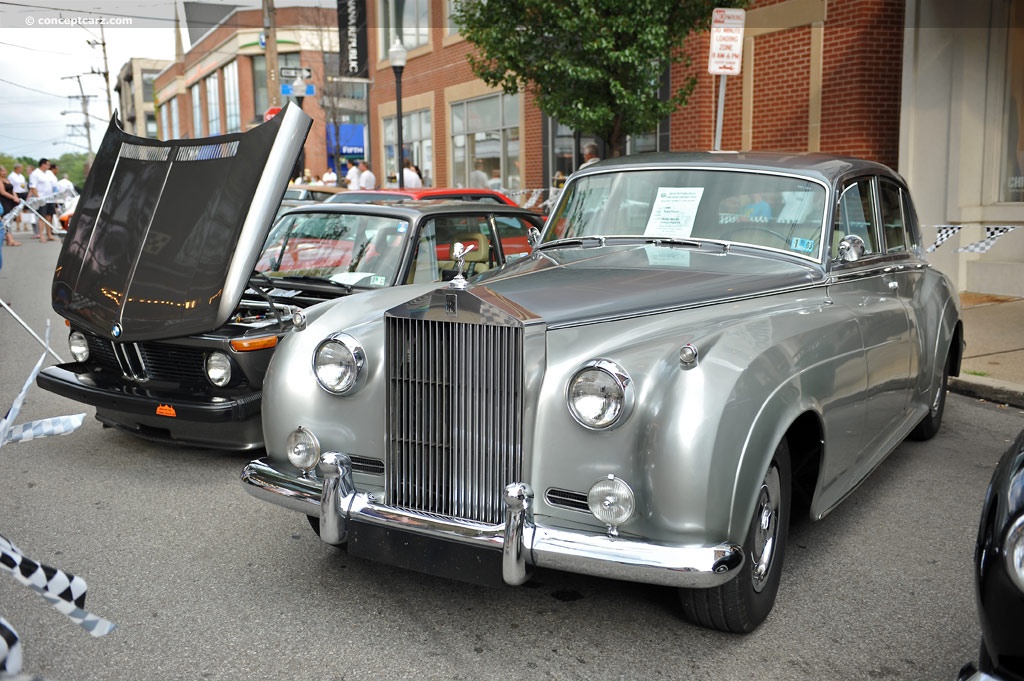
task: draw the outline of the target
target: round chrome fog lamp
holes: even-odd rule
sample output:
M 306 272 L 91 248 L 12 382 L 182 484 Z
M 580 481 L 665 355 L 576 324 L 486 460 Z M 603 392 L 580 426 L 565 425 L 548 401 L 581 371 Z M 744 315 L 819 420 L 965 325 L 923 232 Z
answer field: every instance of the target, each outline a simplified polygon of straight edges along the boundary
M 1004 545 L 1004 553 L 1007 572 L 1019 590 L 1024 591 L 1024 516 L 1019 516 L 1007 533 Z
M 224 387 L 230 382 L 232 372 L 231 361 L 225 353 L 219 351 L 215 351 L 208 354 L 205 361 L 205 369 L 207 377 L 211 384 L 218 387 Z
M 614 535 L 616 529 L 631 518 L 635 510 L 635 496 L 629 485 L 624 481 L 609 474 L 608 478 L 596 482 L 589 491 L 587 500 L 589 509 L 597 519 L 611 528 Z
M 347 334 L 339 333 L 324 340 L 316 348 L 313 359 L 313 368 L 318 382 L 323 389 L 333 394 L 343 395 L 353 392 L 359 388 L 364 377 L 366 360 L 364 351 L 359 342 Z
M 307 473 L 318 464 L 320 457 L 320 445 L 313 433 L 305 428 L 300 426 L 289 434 L 286 445 L 287 456 L 291 464 Z
M 73 357 L 76 362 L 84 362 L 89 358 L 90 353 L 86 336 L 81 331 L 72 331 L 69 336 L 68 342 L 70 351 Z
M 567 390 L 567 402 L 570 412 L 576 421 L 588 429 L 601 430 L 612 428 L 624 421 L 631 411 L 635 397 L 631 379 L 624 369 L 616 363 L 609 360 L 591 360 L 575 373 L 569 382 Z

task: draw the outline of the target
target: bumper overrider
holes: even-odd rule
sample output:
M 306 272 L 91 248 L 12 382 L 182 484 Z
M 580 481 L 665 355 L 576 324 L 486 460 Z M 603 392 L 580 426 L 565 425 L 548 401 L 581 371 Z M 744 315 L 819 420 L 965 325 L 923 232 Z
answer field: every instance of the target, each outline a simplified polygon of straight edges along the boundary
M 245 467 L 241 477 L 245 488 L 252 496 L 319 519 L 320 537 L 324 542 L 335 545 L 346 544 L 355 528 L 365 527 L 480 549 L 500 556 L 501 581 L 512 586 L 528 581 L 527 565 L 615 579 L 687 588 L 711 588 L 732 579 L 744 562 L 742 547 L 728 542 L 715 545 L 674 545 L 575 529 L 538 526 L 532 513 L 533 490 L 524 482 L 509 483 L 504 490 L 505 524 L 493 525 L 425 515 L 382 504 L 375 494 L 355 488 L 351 459 L 343 453 L 329 452 L 322 454 L 314 475 L 304 476 L 279 469 L 268 457 L 255 460 Z

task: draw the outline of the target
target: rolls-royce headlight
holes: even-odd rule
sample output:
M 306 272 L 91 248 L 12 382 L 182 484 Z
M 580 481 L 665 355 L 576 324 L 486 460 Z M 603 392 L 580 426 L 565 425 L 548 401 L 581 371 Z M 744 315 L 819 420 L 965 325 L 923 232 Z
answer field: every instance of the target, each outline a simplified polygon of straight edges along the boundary
M 1004 545 L 1006 568 L 1017 588 L 1024 592 L 1024 514 L 1015 520 L 1007 534 Z
M 634 399 L 634 392 L 631 379 L 624 369 L 615 362 L 601 359 L 588 362 L 575 373 L 569 382 L 567 392 L 567 401 L 569 409 L 575 420 L 588 429 L 601 430 L 612 428 L 622 423 L 631 411 Z
M 85 362 L 89 357 L 90 353 L 86 336 L 81 331 L 72 331 L 69 336 L 69 349 L 73 357 L 76 362 Z
M 300 426 L 289 434 L 286 445 L 288 459 L 294 466 L 306 472 L 310 471 L 318 464 L 320 456 L 320 445 L 313 433 L 305 428 Z
M 225 386 L 230 382 L 232 373 L 231 361 L 225 353 L 219 351 L 215 351 L 208 354 L 206 358 L 205 365 L 206 374 L 208 379 L 214 386 L 221 387 Z
M 348 334 L 340 333 L 327 338 L 317 346 L 313 359 L 314 372 L 320 386 L 330 393 L 341 395 L 352 393 L 361 386 L 365 373 L 366 358 L 362 345 Z
M 624 481 L 609 474 L 608 478 L 600 480 L 591 487 L 588 494 L 588 508 L 598 520 L 612 528 L 616 528 L 629 520 L 633 515 L 635 508 L 635 496 L 629 485 Z

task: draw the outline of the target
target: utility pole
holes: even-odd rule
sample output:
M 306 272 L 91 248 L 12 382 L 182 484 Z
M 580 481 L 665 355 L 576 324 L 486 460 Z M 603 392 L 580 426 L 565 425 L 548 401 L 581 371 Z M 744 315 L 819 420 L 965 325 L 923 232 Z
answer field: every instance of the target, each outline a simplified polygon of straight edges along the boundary
M 105 89 L 107 100 L 108 112 L 107 116 L 108 120 L 112 117 L 113 110 L 110 86 L 108 63 L 104 30 L 102 24 L 100 27 L 101 37 L 100 41 L 86 41 L 90 47 L 95 47 L 98 45 L 102 47 L 103 63 L 103 72 L 93 68 L 90 73 L 103 76 L 105 83 Z
M 278 59 L 276 35 L 276 26 L 275 11 L 273 0 L 263 0 L 264 35 L 266 46 L 265 53 L 266 59 L 268 107 L 280 106 L 280 85 L 278 77 Z
M 91 134 L 91 126 L 89 120 L 88 105 L 88 101 L 92 96 L 85 95 L 81 80 L 81 75 L 73 76 L 62 77 L 62 79 L 76 79 L 78 83 L 80 91 L 80 97 L 86 140 L 91 158 L 92 153 Z

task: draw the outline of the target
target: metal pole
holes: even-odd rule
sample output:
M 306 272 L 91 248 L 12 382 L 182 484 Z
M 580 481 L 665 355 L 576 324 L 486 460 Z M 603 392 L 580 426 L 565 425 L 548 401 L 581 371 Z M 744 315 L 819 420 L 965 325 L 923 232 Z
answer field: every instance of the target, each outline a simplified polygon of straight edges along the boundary
M 397 178 L 399 190 L 404 188 L 403 165 L 402 159 L 403 155 L 403 122 L 402 101 L 401 80 L 403 67 L 397 66 L 393 68 L 395 74 L 396 84 L 397 148 Z
M 273 0 L 263 0 L 263 15 L 264 25 L 266 68 L 268 107 L 275 107 L 280 105 L 281 92 L 278 77 L 278 56 L 276 36 L 276 20 Z
M 721 142 L 724 111 L 727 76 L 721 74 L 720 79 L 716 129 L 713 150 L 718 151 L 721 149 Z
M 28 325 L 23 319 L 19 317 L 9 305 L 0 298 L 0 305 L 8 311 L 14 319 L 32 335 L 32 337 L 42 345 L 48 354 L 52 355 L 58 362 L 63 364 L 65 361 L 50 348 L 48 343 L 38 336 Z

